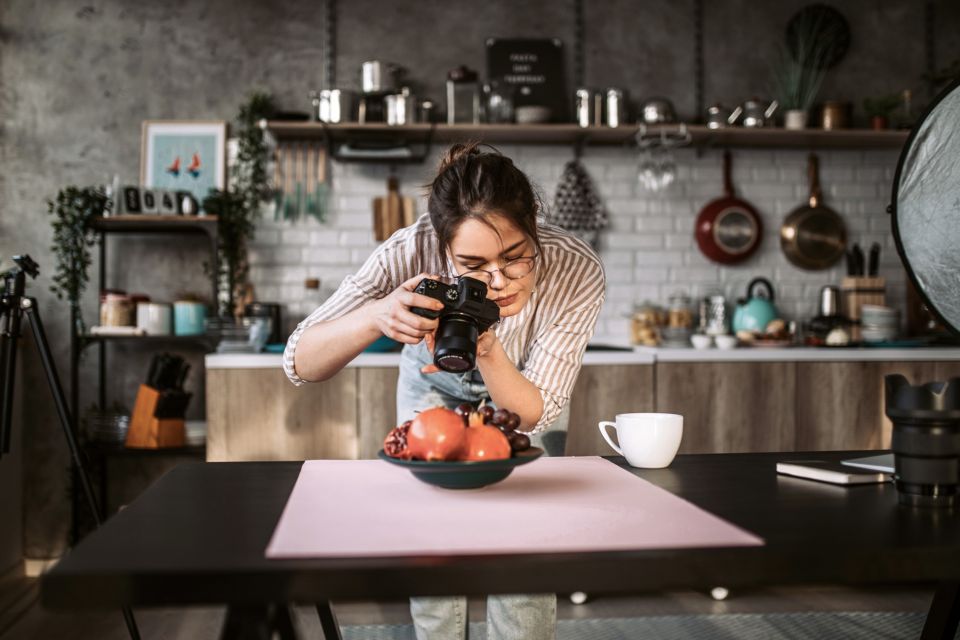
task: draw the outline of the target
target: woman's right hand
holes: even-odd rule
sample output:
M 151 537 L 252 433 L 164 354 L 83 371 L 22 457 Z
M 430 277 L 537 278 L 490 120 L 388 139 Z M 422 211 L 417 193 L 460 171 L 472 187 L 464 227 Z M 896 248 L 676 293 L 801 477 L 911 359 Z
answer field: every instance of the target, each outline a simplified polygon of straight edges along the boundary
M 428 334 L 436 330 L 439 319 L 429 319 L 413 313 L 409 308 L 416 307 L 440 311 L 444 306 L 440 301 L 413 292 L 420 281 L 426 278 L 437 279 L 437 275 L 419 274 L 403 283 L 395 290 L 375 303 L 374 321 L 381 332 L 388 337 L 405 344 L 417 344 Z

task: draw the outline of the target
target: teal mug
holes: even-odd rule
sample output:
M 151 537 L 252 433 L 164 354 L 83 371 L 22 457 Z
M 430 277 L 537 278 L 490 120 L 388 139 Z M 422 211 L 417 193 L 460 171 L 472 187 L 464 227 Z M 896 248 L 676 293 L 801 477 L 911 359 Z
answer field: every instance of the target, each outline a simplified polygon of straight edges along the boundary
M 186 336 L 203 335 L 205 331 L 206 308 L 203 303 L 192 301 L 176 301 L 174 304 L 174 333 L 178 336 Z

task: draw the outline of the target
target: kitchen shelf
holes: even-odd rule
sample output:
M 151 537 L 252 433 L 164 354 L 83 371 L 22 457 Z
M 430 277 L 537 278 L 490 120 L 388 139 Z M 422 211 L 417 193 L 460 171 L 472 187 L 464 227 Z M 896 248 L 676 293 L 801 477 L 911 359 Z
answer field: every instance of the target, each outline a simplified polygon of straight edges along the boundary
M 427 140 L 444 143 L 472 140 L 494 143 L 632 145 L 639 126 L 635 125 L 613 128 L 599 126 L 583 127 L 573 124 L 548 124 L 526 125 L 494 124 L 469 125 L 419 124 L 396 126 L 381 124 L 328 124 L 313 122 L 264 121 L 259 125 L 278 141 L 320 139 L 340 143 L 356 139 L 371 139 L 394 140 L 399 145 Z M 796 131 L 773 127 L 761 128 L 732 127 L 713 130 L 701 125 L 687 125 L 693 147 L 806 149 L 900 149 L 910 133 L 900 130 L 877 131 L 862 129 L 829 130 L 809 129 Z M 646 133 L 677 132 L 678 125 L 646 126 Z
M 187 233 L 191 232 L 204 233 L 212 237 L 216 234 L 218 221 L 216 216 L 157 215 L 151 214 L 125 214 L 113 216 L 93 218 L 90 223 L 91 227 L 98 231 L 108 233 Z

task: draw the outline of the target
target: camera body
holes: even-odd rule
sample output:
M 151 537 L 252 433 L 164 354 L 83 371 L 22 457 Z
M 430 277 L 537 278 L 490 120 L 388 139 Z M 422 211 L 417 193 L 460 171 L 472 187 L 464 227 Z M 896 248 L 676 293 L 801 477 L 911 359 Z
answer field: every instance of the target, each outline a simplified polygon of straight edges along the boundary
M 431 279 L 423 279 L 414 291 L 442 302 L 445 307 L 438 311 L 416 307 L 411 309 L 414 313 L 430 319 L 439 318 L 434 351 L 434 364 L 442 370 L 454 373 L 461 373 L 472 370 L 475 366 L 478 337 L 500 319 L 499 305 L 486 297 L 488 287 L 482 281 L 468 277 L 462 277 L 453 286 Z

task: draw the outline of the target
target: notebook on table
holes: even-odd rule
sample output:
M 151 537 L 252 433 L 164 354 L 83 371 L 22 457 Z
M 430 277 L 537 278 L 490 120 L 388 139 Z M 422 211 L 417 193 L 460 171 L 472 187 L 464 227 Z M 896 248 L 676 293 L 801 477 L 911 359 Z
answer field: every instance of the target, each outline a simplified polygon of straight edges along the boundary
M 853 467 L 893 474 L 895 472 L 894 457 L 893 453 L 888 453 L 879 455 L 842 460 L 842 464 Z

